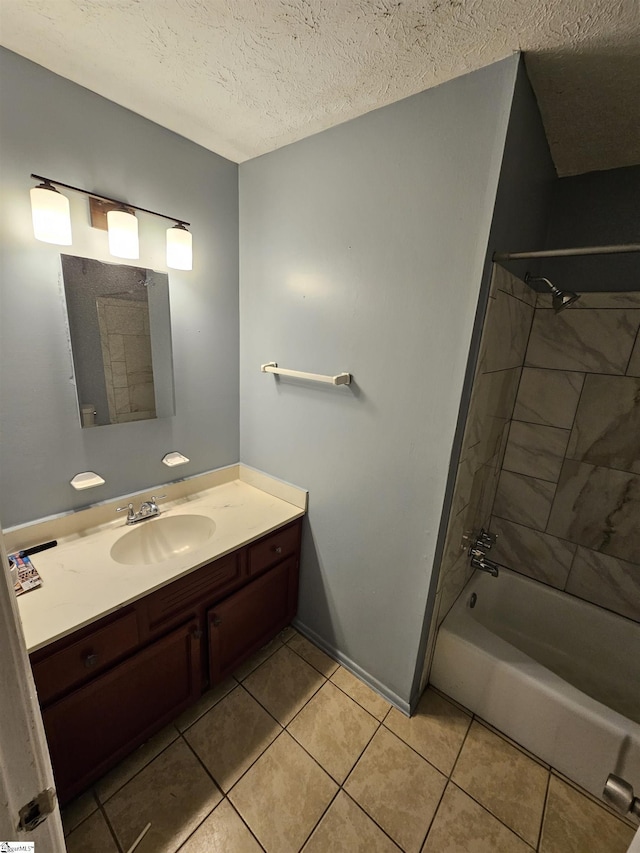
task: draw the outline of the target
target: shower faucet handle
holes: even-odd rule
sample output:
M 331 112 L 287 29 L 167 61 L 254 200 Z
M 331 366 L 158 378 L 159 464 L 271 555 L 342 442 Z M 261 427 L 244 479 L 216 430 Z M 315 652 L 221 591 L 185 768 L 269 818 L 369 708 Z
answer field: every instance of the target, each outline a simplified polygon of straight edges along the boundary
M 495 543 L 497 538 L 497 535 L 485 530 L 484 528 L 481 528 L 479 533 L 476 539 L 476 547 L 483 549 L 490 550 Z

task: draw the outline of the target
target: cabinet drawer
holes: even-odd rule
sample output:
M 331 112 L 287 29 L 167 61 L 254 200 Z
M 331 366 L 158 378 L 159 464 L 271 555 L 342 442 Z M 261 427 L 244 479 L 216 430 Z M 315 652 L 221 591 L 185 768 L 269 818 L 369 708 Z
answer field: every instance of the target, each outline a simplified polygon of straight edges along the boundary
M 170 584 L 149 596 L 145 603 L 149 630 L 153 630 L 182 618 L 199 605 L 239 581 L 241 574 L 239 557 L 237 551 L 207 565 Z
M 262 540 L 249 547 L 249 554 L 248 563 L 250 575 L 254 575 L 267 569 L 274 565 L 284 558 L 296 552 L 298 548 L 300 524 L 296 524 L 279 530 Z
M 64 648 L 46 657 L 33 665 L 33 672 L 40 704 L 44 705 L 52 699 L 77 684 L 89 678 L 136 647 L 139 641 L 137 617 L 135 611 L 130 611 Z

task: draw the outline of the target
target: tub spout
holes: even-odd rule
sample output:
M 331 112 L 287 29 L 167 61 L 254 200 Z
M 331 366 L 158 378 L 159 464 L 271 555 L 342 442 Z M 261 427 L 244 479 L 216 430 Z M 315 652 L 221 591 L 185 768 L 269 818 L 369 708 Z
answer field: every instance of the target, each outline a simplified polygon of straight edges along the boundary
M 487 559 L 483 551 L 476 549 L 472 549 L 470 553 L 471 559 L 471 566 L 484 572 L 488 573 L 494 577 L 498 577 L 499 573 L 498 565 L 492 561 Z

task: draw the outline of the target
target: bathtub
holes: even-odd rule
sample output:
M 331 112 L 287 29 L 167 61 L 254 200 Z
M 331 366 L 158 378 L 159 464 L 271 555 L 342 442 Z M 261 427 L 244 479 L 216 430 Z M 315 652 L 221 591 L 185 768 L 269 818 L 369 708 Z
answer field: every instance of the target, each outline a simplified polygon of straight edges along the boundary
M 442 623 L 437 637 L 430 682 L 594 795 L 600 797 L 609 772 L 624 778 L 640 793 L 640 625 L 503 568 L 498 578 L 476 572 Z M 470 606 L 473 593 L 476 597 L 475 606 Z

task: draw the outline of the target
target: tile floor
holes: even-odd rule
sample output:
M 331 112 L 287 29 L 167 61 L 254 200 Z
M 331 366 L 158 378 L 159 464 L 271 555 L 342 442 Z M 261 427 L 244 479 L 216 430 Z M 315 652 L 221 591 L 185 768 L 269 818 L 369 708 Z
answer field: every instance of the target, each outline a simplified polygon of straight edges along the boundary
M 527 853 L 625 853 L 634 829 L 478 719 L 430 688 L 425 693 L 414 718 L 408 719 L 290 627 L 227 680 L 203 696 L 201 700 L 66 808 L 63 817 L 69 853 L 127 853 L 148 822 L 152 824 L 135 853 L 331 853 Z

